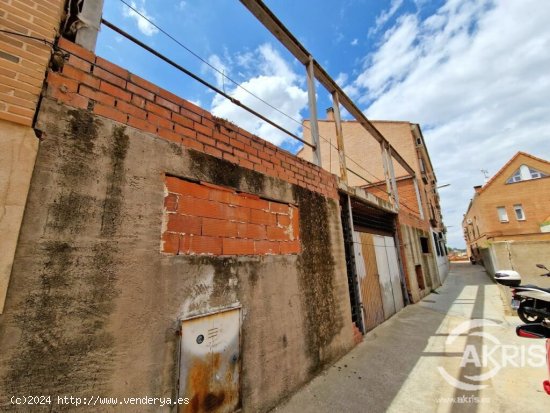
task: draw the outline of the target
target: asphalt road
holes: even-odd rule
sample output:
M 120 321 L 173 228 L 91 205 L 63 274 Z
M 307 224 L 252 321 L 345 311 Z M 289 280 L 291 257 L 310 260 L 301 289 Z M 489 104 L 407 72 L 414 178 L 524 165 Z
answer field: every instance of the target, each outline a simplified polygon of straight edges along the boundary
M 473 266 L 468 263 L 453 263 L 445 284 L 418 304 L 409 306 L 366 335 L 362 343 L 280 406 L 275 409 L 276 413 L 369 412 L 484 412 L 550 412 L 550 396 L 543 393 L 542 382 L 548 377 L 544 357 L 544 341 L 519 338 L 515 334 L 515 326 L 522 323 L 518 317 L 505 315 L 505 307 L 497 286 L 488 277 L 481 266 Z

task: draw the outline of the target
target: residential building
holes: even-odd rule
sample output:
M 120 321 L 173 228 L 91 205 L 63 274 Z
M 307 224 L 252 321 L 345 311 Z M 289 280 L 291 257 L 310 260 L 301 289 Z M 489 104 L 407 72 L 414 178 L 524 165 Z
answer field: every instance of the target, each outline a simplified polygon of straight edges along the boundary
M 435 172 L 419 125 L 408 122 L 390 121 L 371 121 L 374 125 L 413 169 L 416 176 L 411 176 L 401 165 L 397 164 L 393 166 L 399 197 L 398 229 L 397 234 L 401 249 L 401 253 L 410 301 L 415 302 L 440 285 L 447 275 L 449 266 L 447 256 L 445 235 L 446 231 L 442 218 Z M 380 146 L 357 121 L 343 121 L 341 124 L 348 171 L 347 178 L 350 185 L 363 188 L 370 193 L 388 201 L 388 193 L 383 156 Z M 318 121 L 319 128 L 322 166 L 335 174 L 340 174 L 340 167 L 333 110 L 331 107 L 327 112 L 327 119 Z M 305 159 L 312 160 L 312 150 L 305 146 L 297 155 Z M 310 122 L 304 121 L 304 136 L 310 140 Z
M 482 262 L 492 274 L 497 269 L 515 269 L 521 272 L 523 276 L 536 277 L 540 272 L 535 266 L 536 262 L 550 264 L 550 162 L 524 152 L 518 152 L 496 173 L 483 185 L 474 187 L 474 195 L 464 216 L 462 224 L 469 257 L 474 262 Z M 540 279 L 532 278 L 538 283 Z

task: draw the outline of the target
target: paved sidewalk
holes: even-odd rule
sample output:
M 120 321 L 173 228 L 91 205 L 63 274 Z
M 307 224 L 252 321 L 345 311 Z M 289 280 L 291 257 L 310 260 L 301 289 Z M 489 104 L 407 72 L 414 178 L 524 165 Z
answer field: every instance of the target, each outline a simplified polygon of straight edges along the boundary
M 523 339 L 515 336 L 515 326 L 521 324 L 519 318 L 506 316 L 503 303 L 497 287 L 488 277 L 481 266 L 473 266 L 468 263 L 452 263 L 450 274 L 442 287 L 419 303 L 407 307 L 382 325 L 367 334 L 362 343 L 274 411 L 278 413 L 366 412 L 370 413 L 383 412 L 550 412 L 550 397 L 542 391 L 542 381 L 547 378 L 547 371 L 540 357 L 544 348 L 544 341 Z M 472 319 L 484 319 L 487 325 L 475 330 L 466 330 L 458 336 L 448 335 L 458 326 Z M 475 354 L 481 357 L 483 345 L 491 351 L 489 361 L 485 367 L 475 363 Z M 449 383 L 454 379 L 459 381 L 458 386 L 478 385 L 484 388 L 463 390 Z M 467 363 L 461 367 L 465 349 L 469 349 Z M 471 333 L 482 330 L 482 337 Z M 501 359 L 504 352 L 507 356 L 505 364 Z M 505 345 L 505 351 L 499 344 Z

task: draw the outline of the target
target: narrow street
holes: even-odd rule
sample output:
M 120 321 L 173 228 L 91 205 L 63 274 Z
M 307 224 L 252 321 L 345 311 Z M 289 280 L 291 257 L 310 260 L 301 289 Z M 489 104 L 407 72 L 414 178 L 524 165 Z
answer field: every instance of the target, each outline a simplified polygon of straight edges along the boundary
M 507 315 L 497 286 L 490 280 L 481 266 L 473 266 L 468 263 L 453 263 L 448 277 L 443 286 L 419 303 L 407 307 L 382 325 L 367 334 L 361 344 L 274 411 L 279 413 L 294 412 L 486 412 L 548 412 L 550 398 L 543 392 L 542 383 L 547 374 L 546 366 L 542 363 L 543 341 L 523 339 L 515 336 L 515 326 L 521 324 L 519 318 Z M 466 323 L 473 319 L 484 319 L 483 326 L 469 329 Z M 483 365 L 482 347 L 487 349 L 487 363 Z M 462 331 L 453 330 L 460 326 L 466 326 Z

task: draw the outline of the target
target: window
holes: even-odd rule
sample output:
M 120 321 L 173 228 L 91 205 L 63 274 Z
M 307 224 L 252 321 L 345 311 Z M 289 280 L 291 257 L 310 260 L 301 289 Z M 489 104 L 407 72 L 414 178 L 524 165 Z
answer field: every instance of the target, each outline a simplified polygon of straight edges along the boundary
M 440 256 L 442 255 L 440 248 L 439 241 L 436 233 L 432 233 L 434 241 L 434 244 L 436 248 L 437 255 Z
M 508 184 L 527 180 L 536 179 L 548 176 L 549 175 L 536 169 L 529 167 L 526 165 L 521 165 L 519 169 L 515 171 L 513 175 L 505 182 Z
M 531 176 L 531 179 L 536 179 L 541 178 L 547 176 L 547 175 L 539 171 L 532 168 L 529 168 L 529 172 Z
M 497 207 L 498 219 L 499 217 L 500 222 L 509 222 L 509 221 L 506 209 L 505 207 Z
M 519 169 L 505 182 L 508 183 L 513 183 L 521 181 L 521 172 Z
M 420 240 L 422 253 L 429 253 L 428 238 L 426 237 L 420 237 Z
M 514 204 L 514 209 L 516 216 L 517 220 L 519 221 L 526 220 L 525 215 L 521 204 L 516 204 L 515 206 Z

